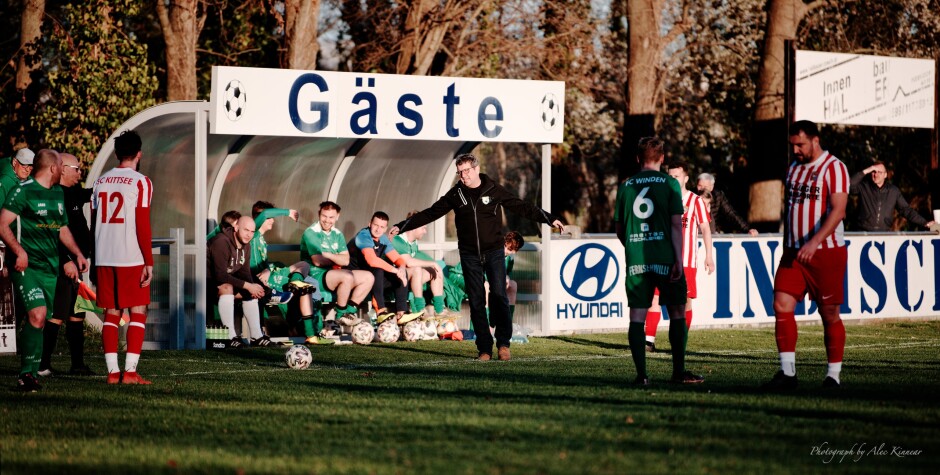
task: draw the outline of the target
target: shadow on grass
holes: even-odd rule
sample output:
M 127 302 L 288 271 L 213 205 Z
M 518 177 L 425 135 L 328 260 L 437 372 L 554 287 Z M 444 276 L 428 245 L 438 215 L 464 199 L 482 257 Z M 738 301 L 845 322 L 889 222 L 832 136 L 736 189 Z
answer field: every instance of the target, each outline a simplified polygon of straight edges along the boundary
M 593 340 L 589 339 L 570 336 L 549 336 L 543 338 L 546 340 L 550 340 L 582 346 L 588 346 L 610 350 L 629 351 L 629 344 L 619 344 Z

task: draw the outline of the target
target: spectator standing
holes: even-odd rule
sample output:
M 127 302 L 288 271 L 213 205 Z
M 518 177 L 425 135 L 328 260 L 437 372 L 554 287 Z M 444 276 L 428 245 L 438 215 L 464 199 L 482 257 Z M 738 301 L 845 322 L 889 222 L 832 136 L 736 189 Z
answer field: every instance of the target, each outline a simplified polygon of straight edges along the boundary
M 934 223 L 925 219 L 910 207 L 908 203 L 902 195 L 899 188 L 887 181 L 888 170 L 883 162 L 877 161 L 870 166 L 852 175 L 850 192 L 859 196 L 855 227 L 860 231 L 879 232 L 891 231 L 894 219 L 895 209 L 905 218 L 918 227 L 930 228 Z
M 789 140 L 795 160 L 790 165 L 785 181 L 784 220 L 784 248 L 774 281 L 775 337 L 782 367 L 769 382 L 763 385 L 763 389 L 773 391 L 793 390 L 798 386 L 795 351 L 798 333 L 794 312 L 797 304 L 808 293 L 817 304 L 823 326 L 828 365 L 823 387 L 834 388 L 841 386 L 840 375 L 846 338 L 844 325 L 839 314 L 839 307 L 844 300 L 843 285 L 846 270 L 847 256 L 843 222 L 849 189 L 849 177 L 845 164 L 821 147 L 818 129 L 815 123 L 804 120 L 792 123 L 789 130 Z
M 492 359 L 493 338 L 486 329 L 492 321 L 495 328 L 495 340 L 499 360 L 511 359 L 510 342 L 512 331 L 506 287 L 506 273 L 504 257 L 504 238 L 502 230 L 503 208 L 534 221 L 549 224 L 559 229 L 564 229 L 562 221 L 548 212 L 520 199 L 479 170 L 480 162 L 473 154 L 461 154 L 455 158 L 456 174 L 460 181 L 430 207 L 399 223 L 391 228 L 390 235 L 395 235 L 430 223 L 442 217 L 450 211 L 454 211 L 460 257 L 471 309 L 471 321 L 476 330 L 476 343 L 479 361 L 488 361 Z M 489 297 L 490 319 L 488 323 L 486 313 L 487 297 L 483 282 L 488 280 L 491 286 Z
M 758 231 L 751 228 L 748 224 L 735 210 L 726 196 L 722 191 L 715 189 L 715 176 L 709 173 L 703 173 L 698 176 L 696 188 L 700 194 L 710 193 L 709 205 L 709 209 L 712 219 L 709 223 L 709 228 L 712 233 L 721 233 L 727 230 L 732 230 L 732 232 L 743 232 L 754 236 L 758 235 Z
M 84 326 L 85 312 L 74 312 L 81 275 L 75 262 L 77 257 L 60 243 L 58 247 L 59 251 L 59 269 L 52 317 L 47 319 L 44 329 L 44 339 L 42 359 L 40 365 L 39 375 L 45 377 L 54 375 L 51 365 L 51 357 L 56 347 L 59 331 L 64 322 L 66 326 L 66 337 L 71 358 L 70 374 L 87 376 L 94 374 L 84 361 Z M 90 202 L 92 190 L 83 188 L 79 183 L 82 175 L 80 163 L 74 155 L 61 152 L 62 168 L 59 184 L 63 191 L 69 230 L 83 255 L 91 255 L 92 240 L 83 209 L 85 204 Z
M 138 374 L 137 368 L 144 339 L 153 270 L 150 212 L 153 189 L 150 179 L 137 171 L 142 157 L 140 136 L 134 131 L 123 131 L 114 141 L 114 149 L 119 165 L 102 175 L 94 183 L 91 206 L 93 211 L 92 227 L 95 241 L 94 254 L 97 288 L 97 304 L 106 311 L 102 332 L 102 338 L 108 374 L 107 384 L 152 384 Z M 127 341 L 124 371 L 122 376 L 118 362 L 119 323 L 125 310 L 129 310 L 130 316 L 126 337 Z
M 27 148 L 20 148 L 12 159 L 10 167 L 3 167 L 0 171 L 0 206 L 6 202 L 7 196 L 29 177 L 33 168 L 34 152 Z
M 75 261 L 79 272 L 87 272 L 88 264 L 69 231 L 62 189 L 58 186 L 62 163 L 58 153 L 53 150 L 43 149 L 34 158 L 33 178 L 26 181 L 10 193 L 0 215 L 0 237 L 7 244 L 8 262 L 15 262 L 11 276 L 20 306 L 26 310 L 26 320 L 20 334 L 21 368 L 15 389 L 24 392 L 34 392 L 42 389 L 37 378 L 43 350 L 43 331 L 49 306 L 53 304 L 58 271 L 58 242 L 64 244 L 76 257 Z M 16 218 L 20 218 L 21 241 L 14 234 L 10 225 Z

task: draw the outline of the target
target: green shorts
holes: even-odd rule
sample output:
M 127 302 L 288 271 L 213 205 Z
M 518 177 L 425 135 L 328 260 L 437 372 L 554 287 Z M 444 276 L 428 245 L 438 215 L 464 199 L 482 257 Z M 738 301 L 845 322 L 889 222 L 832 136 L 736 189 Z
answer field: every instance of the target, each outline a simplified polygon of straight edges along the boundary
M 659 305 L 684 305 L 687 300 L 687 284 L 684 278 L 676 282 L 669 282 L 669 275 L 663 275 L 647 272 L 626 277 L 626 293 L 629 308 L 649 308 L 652 304 L 655 289 L 659 288 Z
M 333 303 L 335 296 L 333 292 L 334 289 L 329 289 L 325 281 L 327 272 L 332 269 L 327 269 L 315 266 L 311 266 L 309 275 L 316 280 L 323 299 L 322 303 Z
M 289 265 L 288 267 L 277 266 L 277 264 L 269 266 L 270 273 L 268 279 L 268 286 L 277 291 L 282 291 L 285 285 L 289 283 L 289 278 L 291 273 Z
M 13 283 L 15 294 L 22 308 L 28 311 L 40 307 L 47 307 L 47 318 L 52 317 L 55 291 L 57 283 L 57 274 L 53 272 L 28 267 L 24 272 L 19 272 L 15 271 L 11 272 L 11 279 Z

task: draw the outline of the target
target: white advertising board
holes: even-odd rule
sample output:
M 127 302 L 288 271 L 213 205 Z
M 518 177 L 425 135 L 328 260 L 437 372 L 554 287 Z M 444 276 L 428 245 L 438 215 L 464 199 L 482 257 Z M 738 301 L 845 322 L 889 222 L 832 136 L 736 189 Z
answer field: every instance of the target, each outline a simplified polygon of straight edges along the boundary
M 848 263 L 844 286 L 846 299 L 841 308 L 843 320 L 940 316 L 940 236 L 932 235 L 848 235 Z M 624 287 L 624 255 L 622 243 L 614 237 L 601 239 L 552 240 L 548 297 L 548 332 L 608 329 L 626 329 L 629 325 L 629 310 Z M 716 271 L 709 276 L 701 263 L 705 253 L 700 249 L 697 281 L 698 295 L 693 302 L 693 326 L 718 326 L 736 324 L 773 323 L 773 277 L 782 252 L 781 239 L 777 237 L 716 237 L 712 245 Z M 816 305 L 807 298 L 796 310 L 797 321 L 819 321 Z
M 212 134 L 291 136 L 479 142 L 489 141 L 539 143 L 560 143 L 563 137 L 565 82 L 396 75 L 231 67 L 214 67 L 212 75 L 210 129 Z
M 834 124 L 934 128 L 934 108 L 936 81 L 936 62 L 931 59 L 917 59 L 809 51 L 796 51 L 795 119 Z

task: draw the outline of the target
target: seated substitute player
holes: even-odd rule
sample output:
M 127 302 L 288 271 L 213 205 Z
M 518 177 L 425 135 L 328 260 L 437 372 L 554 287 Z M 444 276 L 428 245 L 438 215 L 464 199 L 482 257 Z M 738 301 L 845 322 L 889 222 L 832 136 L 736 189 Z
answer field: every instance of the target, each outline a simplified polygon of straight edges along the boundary
M 418 311 L 424 310 L 427 304 L 424 295 L 424 287 L 427 283 L 430 288 L 435 317 L 444 318 L 460 317 L 445 307 L 445 286 L 453 285 L 445 278 L 440 264 L 419 250 L 418 241 L 427 234 L 427 225 L 396 235 L 392 240 L 393 247 L 405 261 L 407 275 L 410 289 L 414 297 L 413 310 Z M 412 211 L 406 217 L 411 218 L 417 211 Z
M 228 328 L 232 349 L 244 346 L 240 336 L 236 333 L 234 320 L 236 296 L 243 301 L 241 306 L 245 316 L 248 320 L 252 346 L 275 346 L 268 336 L 263 334 L 260 324 L 260 309 L 257 301 L 265 295 L 265 289 L 250 272 L 250 254 L 247 247 L 256 230 L 253 219 L 243 215 L 233 227 L 224 230 L 207 243 L 207 269 L 209 290 L 216 289 L 219 314 L 223 324 Z
M 697 296 L 696 274 L 697 270 L 699 229 L 701 229 L 705 250 L 704 264 L 709 276 L 714 270 L 714 264 L 712 254 L 712 238 L 709 224 L 711 220 L 708 206 L 702 198 L 688 190 L 687 185 L 689 179 L 687 162 L 679 161 L 667 165 L 667 173 L 678 181 L 683 194 L 682 198 L 684 211 L 682 216 L 683 232 L 683 263 L 688 295 L 685 308 L 685 320 L 687 331 L 691 324 L 692 318 L 692 302 Z M 661 316 L 658 292 L 655 292 L 652 305 L 647 314 L 646 325 L 646 349 L 651 352 L 655 352 L 655 339 Z
M 349 263 L 350 258 L 344 234 L 334 226 L 339 217 L 341 209 L 339 205 L 330 201 L 324 201 L 319 204 L 318 220 L 303 233 L 300 247 L 302 261 L 311 261 L 310 275 L 317 280 L 319 290 L 333 292 L 336 311 L 334 318 L 342 320 L 344 324 L 352 325 L 356 322 L 360 308 L 368 297 L 373 285 L 373 276 L 369 271 L 344 269 Z
M 637 158 L 641 166 L 640 172 L 626 180 L 618 190 L 615 213 L 617 235 L 625 247 L 626 294 L 630 307 L 629 346 L 637 370 L 636 385 L 649 385 L 649 378 L 646 367 L 645 330 L 646 315 L 656 289 L 660 291 L 660 302 L 666 306 L 670 316 L 669 337 L 672 351 L 673 371 L 671 381 L 679 383 L 702 383 L 704 378 L 685 370 L 685 341 L 687 334 L 684 311 L 687 290 L 682 261 L 683 252 L 682 197 L 678 181 L 660 171 L 664 159 L 663 142 L 655 137 L 645 137 L 639 141 Z
M 46 321 L 48 307 L 53 304 L 58 272 L 58 257 L 57 246 L 60 241 L 74 255 L 79 272 L 87 272 L 88 264 L 67 226 L 68 222 L 62 191 L 58 185 L 62 163 L 58 153 L 53 150 L 43 149 L 35 155 L 33 163 L 33 178 L 26 181 L 10 193 L 0 215 L 0 237 L 6 244 L 9 255 L 15 255 L 14 272 L 10 273 L 18 302 L 26 311 L 26 318 L 19 336 L 21 360 L 21 368 L 15 391 L 34 392 L 42 389 L 37 378 L 43 347 L 43 328 Z M 22 242 L 17 239 L 9 225 L 18 218 Z
M 355 271 L 368 271 L 373 275 L 374 280 L 372 292 L 376 307 L 377 319 L 380 324 L 390 317 L 395 316 L 399 325 L 423 316 L 423 310 L 413 313 L 408 313 L 408 284 L 406 272 L 406 261 L 394 248 L 386 233 L 389 218 L 387 214 L 377 210 L 372 216 L 369 226 L 361 230 L 347 244 L 350 256 L 348 268 Z M 396 313 L 390 313 L 386 305 L 384 293 L 387 288 L 394 291 L 396 302 Z M 414 262 L 416 269 L 418 264 Z
M 268 261 L 268 249 L 264 235 L 274 227 L 274 216 L 288 216 L 296 222 L 299 216 L 297 210 L 275 208 L 273 204 L 265 201 L 257 201 L 252 208 L 252 216 L 254 217 L 257 230 L 249 245 L 251 252 L 251 271 L 263 285 L 276 291 L 282 290 L 291 292 L 298 296 L 298 306 L 304 328 L 307 344 L 331 344 L 334 340 L 318 338 L 314 320 L 315 313 L 313 301 L 311 295 L 318 290 L 316 279 L 309 282 L 303 281 L 309 276 L 310 264 L 306 261 L 300 261 L 286 267 L 283 263 Z

